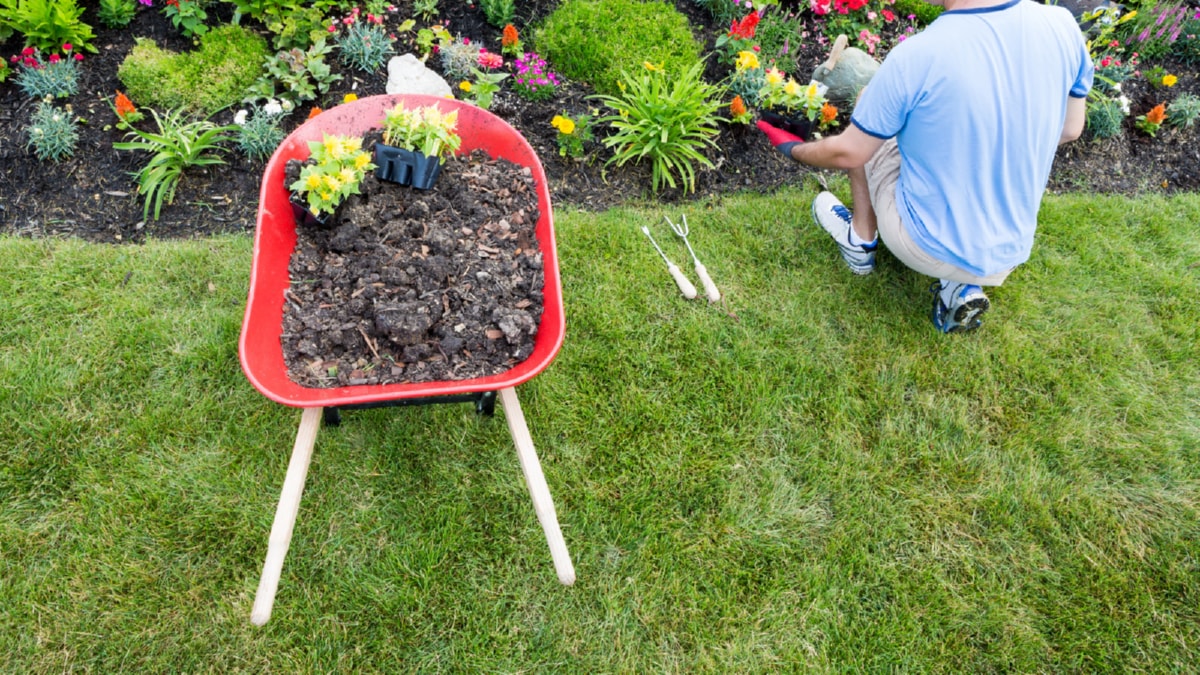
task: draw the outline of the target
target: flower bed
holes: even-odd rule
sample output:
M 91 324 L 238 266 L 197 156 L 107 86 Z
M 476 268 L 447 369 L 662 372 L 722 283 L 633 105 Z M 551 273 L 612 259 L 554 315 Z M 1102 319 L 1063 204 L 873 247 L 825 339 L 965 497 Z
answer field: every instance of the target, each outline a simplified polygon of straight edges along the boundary
M 766 190 L 803 181 L 809 170 L 781 159 L 748 123 L 762 110 L 745 91 L 731 111 L 735 93 L 726 88 L 742 51 L 752 54 L 764 71 L 774 64 L 802 85 L 830 48 L 821 27 L 834 24 L 858 46 L 882 57 L 891 45 L 920 29 L 918 18 L 878 1 L 772 6 L 754 21 L 743 4 L 679 0 L 675 5 L 705 43 L 704 81 L 725 92 L 712 145 L 699 148 L 707 162 L 694 162 L 695 182 L 657 180 L 647 162 L 607 163 L 619 149 L 604 145 L 617 131 L 588 84 L 550 75 L 556 65 L 537 63 L 530 27 L 558 7 L 559 0 L 514 3 L 520 21 L 507 32 L 487 20 L 496 3 L 423 3 L 436 8 L 432 16 L 409 16 L 410 5 L 393 11 L 345 10 L 319 17 L 311 8 L 277 16 L 241 17 L 240 24 L 270 41 L 289 31 L 318 28 L 325 36 L 324 47 L 290 52 L 288 64 L 307 64 L 314 76 L 306 82 L 277 80 L 270 84 L 273 101 L 261 97 L 253 107 L 235 103 L 212 116 L 219 163 L 181 164 L 177 189 L 156 219 L 146 212 L 133 175 L 147 166 L 147 153 L 113 150 L 133 129 L 154 133 L 154 114 L 135 120 L 126 114 L 146 111 L 144 102 L 116 99 L 124 87 L 117 71 L 138 40 L 152 39 L 162 51 L 186 55 L 196 50 L 193 40 L 233 21 L 233 4 L 209 2 L 199 24 L 189 0 L 168 6 L 137 4 L 127 27 L 106 28 L 93 7 L 77 18 L 95 33 L 63 53 L 61 44 L 40 48 L 41 61 L 75 64 L 76 91 L 50 101 L 55 110 L 38 115 L 39 104 L 26 91 L 24 40 L 16 33 L 0 44 L 8 74 L 0 89 L 0 231 L 37 236 L 72 234 L 103 241 L 135 241 L 147 236 L 180 236 L 251 229 L 264 157 L 252 149 L 271 146 L 272 138 L 297 126 L 314 110 L 338 106 L 345 97 L 384 93 L 387 68 L 359 71 L 388 50 L 361 44 L 344 59 L 339 44 L 354 26 L 378 26 L 396 39 L 384 46 L 397 53 L 444 47 L 467 55 L 462 72 L 447 72 L 450 61 L 434 56 L 426 63 L 446 78 L 456 96 L 484 104 L 528 138 L 544 164 L 554 201 L 586 208 L 606 208 L 632 196 L 652 196 L 665 201 L 700 198 L 743 189 Z M 1193 8 L 1161 5 L 1162 23 L 1155 16 L 1129 38 L 1092 30 L 1094 52 L 1104 75 L 1122 67 L 1119 93 L 1105 92 L 1116 105 L 1107 139 L 1092 133 L 1060 150 L 1051 188 L 1126 192 L 1200 188 L 1200 125 L 1176 126 L 1180 97 L 1200 94 L 1195 68 L 1161 43 L 1178 27 L 1177 43 L 1195 42 Z M 55 111 L 73 127 L 61 130 L 58 146 L 31 143 L 33 119 L 52 119 Z M 820 121 L 845 125 L 848 111 L 821 110 Z M 245 131 L 253 125 L 258 135 L 248 143 Z

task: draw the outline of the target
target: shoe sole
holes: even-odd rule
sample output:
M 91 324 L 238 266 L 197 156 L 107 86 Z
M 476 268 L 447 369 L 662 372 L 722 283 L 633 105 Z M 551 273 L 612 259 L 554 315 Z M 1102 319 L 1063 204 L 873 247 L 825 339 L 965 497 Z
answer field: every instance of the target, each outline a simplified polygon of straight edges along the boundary
M 990 301 L 985 297 L 978 297 L 965 302 L 956 309 L 952 319 L 955 324 L 945 332 L 952 333 L 968 332 L 976 329 L 981 325 L 982 317 L 990 308 Z

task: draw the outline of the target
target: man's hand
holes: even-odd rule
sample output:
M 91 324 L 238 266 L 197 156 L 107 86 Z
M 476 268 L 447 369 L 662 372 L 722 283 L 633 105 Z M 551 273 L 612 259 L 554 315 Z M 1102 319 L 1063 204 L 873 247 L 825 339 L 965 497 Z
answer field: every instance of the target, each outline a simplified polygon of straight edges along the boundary
M 770 142 L 781 154 L 790 159 L 792 158 L 792 148 L 804 142 L 804 139 L 793 134 L 775 127 L 765 121 L 759 120 L 756 124 L 757 128 L 765 134 Z

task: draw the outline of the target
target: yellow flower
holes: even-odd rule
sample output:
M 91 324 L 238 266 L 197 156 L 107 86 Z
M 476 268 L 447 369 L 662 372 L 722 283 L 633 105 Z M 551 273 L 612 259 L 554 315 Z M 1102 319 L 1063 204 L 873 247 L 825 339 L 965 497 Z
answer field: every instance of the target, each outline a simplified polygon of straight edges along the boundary
M 790 96 L 799 96 L 801 91 L 800 85 L 794 80 L 789 80 L 783 88 L 784 93 Z
M 463 80 L 458 86 L 461 90 L 465 92 L 470 92 L 472 88 L 472 84 L 468 81 Z
M 769 85 L 776 86 L 783 82 L 785 74 L 776 68 L 767 69 L 766 76 L 766 80 Z
M 752 51 L 739 51 L 735 66 L 736 70 L 741 71 L 758 68 L 759 66 L 759 62 L 756 54 Z
M 810 83 L 805 90 L 805 95 L 808 100 L 812 101 L 818 99 L 820 96 L 819 87 L 814 83 Z
M 331 201 L 332 197 L 332 193 L 326 192 L 320 192 L 319 195 L 322 201 Z
M 649 71 L 656 71 L 661 72 L 663 69 L 664 63 L 660 63 L 656 65 L 648 61 L 644 61 L 642 65 Z
M 338 179 L 344 184 L 352 183 L 356 181 L 356 175 L 354 169 L 347 167 L 343 167 L 338 174 Z
M 354 169 L 361 171 L 369 164 L 371 159 L 368 154 L 359 152 L 354 158 L 353 163 Z
M 305 185 L 306 190 L 310 191 L 319 189 L 321 186 L 321 176 L 315 173 L 309 175 L 306 180 Z
M 342 183 L 334 175 L 326 175 L 322 178 L 326 188 L 331 192 L 336 192 L 342 187 Z
M 358 100 L 357 94 L 351 92 L 346 94 L 343 98 L 343 103 L 349 103 Z
M 576 126 L 574 121 L 568 117 L 557 115 L 551 120 L 551 125 L 555 128 L 559 130 L 562 134 L 569 135 L 573 133 Z
M 1167 87 L 1173 86 L 1177 83 L 1178 79 L 1175 75 L 1169 74 L 1162 77 L 1162 84 Z

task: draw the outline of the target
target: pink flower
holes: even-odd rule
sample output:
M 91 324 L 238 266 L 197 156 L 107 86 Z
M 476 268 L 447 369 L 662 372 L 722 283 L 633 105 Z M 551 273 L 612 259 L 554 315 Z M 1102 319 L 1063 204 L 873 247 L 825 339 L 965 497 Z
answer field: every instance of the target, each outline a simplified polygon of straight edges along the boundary
M 72 57 L 77 61 L 82 61 L 84 58 L 82 54 L 81 53 L 77 53 Z
M 52 63 L 57 63 L 61 60 L 58 54 L 51 54 L 49 58 L 49 62 Z
M 65 52 L 70 52 L 72 49 L 73 45 L 70 43 L 64 43 L 62 46 L 62 50 Z
M 27 47 L 22 50 L 21 55 L 27 57 L 32 56 L 35 52 L 34 47 Z

